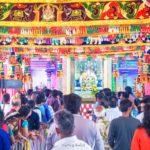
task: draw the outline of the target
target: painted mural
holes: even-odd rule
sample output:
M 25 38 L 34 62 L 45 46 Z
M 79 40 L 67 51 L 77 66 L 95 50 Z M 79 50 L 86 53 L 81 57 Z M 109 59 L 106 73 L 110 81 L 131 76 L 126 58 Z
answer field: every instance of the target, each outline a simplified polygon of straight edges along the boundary
M 85 3 L 87 2 L 81 3 L 76 3 L 56 4 L 41 4 L 37 3 L 33 4 L 26 3 L 14 4 L 9 4 L 1 3 L 0 6 L 0 20 L 3 21 L 39 21 L 44 22 L 44 21 L 48 22 L 61 21 L 77 21 L 104 20 L 108 20 L 113 19 L 111 20 L 122 19 L 143 19 L 150 18 L 150 8 L 146 5 L 143 3 L 139 1 L 138 2 L 132 1 L 134 2 L 97 2 Z

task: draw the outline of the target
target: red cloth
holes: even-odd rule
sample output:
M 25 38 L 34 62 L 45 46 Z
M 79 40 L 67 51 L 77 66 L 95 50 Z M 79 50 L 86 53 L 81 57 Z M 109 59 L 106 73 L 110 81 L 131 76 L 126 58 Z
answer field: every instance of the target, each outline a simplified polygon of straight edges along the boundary
M 140 128 L 136 130 L 133 137 L 131 146 L 131 150 L 150 150 L 150 138 L 147 133 L 145 129 L 144 128 Z
M 7 124 L 2 124 L 1 128 L 6 132 L 9 133 Z

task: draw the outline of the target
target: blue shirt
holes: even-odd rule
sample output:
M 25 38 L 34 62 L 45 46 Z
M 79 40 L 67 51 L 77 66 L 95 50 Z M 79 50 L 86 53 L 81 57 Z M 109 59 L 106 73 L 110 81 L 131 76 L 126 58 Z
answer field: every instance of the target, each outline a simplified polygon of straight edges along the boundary
M 0 150 L 10 150 L 11 144 L 9 136 L 5 131 L 0 128 Z
M 45 116 L 45 109 L 43 105 L 39 106 L 38 107 L 41 112 L 42 116 Z

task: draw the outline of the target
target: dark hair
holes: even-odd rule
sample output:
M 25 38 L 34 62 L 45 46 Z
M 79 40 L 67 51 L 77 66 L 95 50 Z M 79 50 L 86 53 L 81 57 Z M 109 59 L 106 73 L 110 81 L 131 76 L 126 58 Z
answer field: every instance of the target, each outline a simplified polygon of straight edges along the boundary
M 109 107 L 109 103 L 108 98 L 107 96 L 103 96 L 102 99 L 101 104 L 104 108 L 108 108 Z
M 30 96 L 31 96 L 31 95 L 33 91 L 33 89 L 28 89 L 27 91 L 27 95 Z
M 111 90 L 108 88 L 104 88 L 103 91 L 106 96 L 111 96 Z
M 61 97 L 59 98 L 63 98 L 63 93 L 61 91 L 57 91 L 59 96 Z
M 52 93 L 52 95 L 55 99 L 58 95 L 58 91 L 57 90 L 53 90 Z
M 22 117 L 27 117 L 30 112 L 30 108 L 27 106 L 23 106 L 19 109 L 18 113 L 19 111 L 19 116 Z
M 118 97 L 120 97 L 122 95 L 123 91 L 119 91 L 118 93 Z
M 53 92 L 49 89 L 45 89 L 44 93 L 45 91 L 45 96 L 48 97 L 49 97 L 49 95 Z
M 149 137 L 150 137 L 150 104 L 146 104 L 144 107 L 144 115 L 143 122 L 140 127 L 140 128 L 143 127 L 146 131 Z
M 64 108 L 71 112 L 71 113 L 76 114 L 80 111 L 80 107 L 82 102 L 82 98 L 78 95 L 73 93 L 72 94 L 66 95 L 64 97 Z
M 105 98 L 104 94 L 99 92 L 98 94 L 97 92 L 96 98 L 100 99 L 104 99 Z
M 139 102 L 142 103 L 146 103 L 144 104 L 150 103 L 150 95 L 145 95 L 141 101 Z
M 2 110 L 0 108 L 0 127 L 1 127 L 4 121 L 4 114 Z
M 140 99 L 136 98 L 135 97 L 134 103 L 137 108 L 140 104 Z
M 109 105 L 111 108 L 115 108 L 117 105 L 117 98 L 113 96 L 114 97 L 110 97 Z
M 118 101 L 118 98 L 116 96 L 112 96 L 108 99 L 111 101 Z
M 122 92 L 122 96 L 126 99 L 130 98 L 129 97 L 129 93 L 125 92 Z
M 27 105 L 30 109 L 34 109 L 35 107 L 35 102 L 33 100 L 29 100 L 27 104 Z
M 116 97 L 116 92 L 111 92 L 111 96 L 114 97 Z
M 7 93 L 6 92 L 3 96 L 3 102 L 6 103 L 10 102 L 10 95 Z
M 59 110 L 61 111 L 57 111 L 54 116 L 54 121 L 55 119 L 56 124 L 61 131 L 65 136 L 69 136 L 73 133 L 74 127 L 74 118 L 72 113 L 66 110 Z
M 58 91 L 58 94 L 60 98 L 59 100 L 62 107 L 63 104 L 63 93 L 60 91 Z
M 128 94 L 132 94 L 132 88 L 129 86 L 127 86 L 126 85 L 125 90 Z
M 119 108 L 121 112 L 127 112 L 130 107 L 132 106 L 132 102 L 130 100 L 126 99 L 124 101 L 123 99 L 120 103 L 120 107 Z
M 40 104 L 44 102 L 45 102 L 45 96 L 43 92 L 38 92 L 37 94 L 36 101 L 35 99 L 36 104 Z
M 28 100 L 25 96 L 24 94 L 21 94 L 20 98 L 21 100 L 21 105 L 26 105 L 28 101 Z

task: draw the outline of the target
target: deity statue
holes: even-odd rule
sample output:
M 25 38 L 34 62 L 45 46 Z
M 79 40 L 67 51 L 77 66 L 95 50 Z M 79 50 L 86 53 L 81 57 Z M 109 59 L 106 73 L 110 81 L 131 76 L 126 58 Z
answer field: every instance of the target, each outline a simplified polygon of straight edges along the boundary
M 45 6 L 47 7 L 43 7 L 43 11 L 42 9 L 43 13 L 42 17 L 44 21 L 54 21 L 55 16 L 54 13 L 54 8 L 52 7 L 50 7 L 50 5 Z
M 97 81 L 98 83 L 97 78 L 96 74 L 91 70 L 91 69 L 87 69 L 85 72 L 84 71 L 80 77 L 80 82 L 82 92 L 83 91 L 87 91 L 85 90 L 89 91 L 92 91 L 93 90 L 96 85 L 97 87 Z

